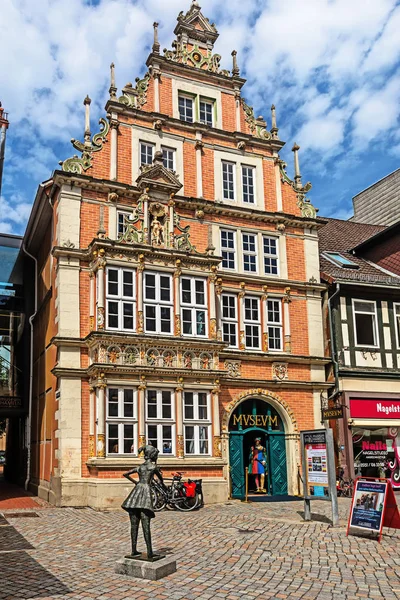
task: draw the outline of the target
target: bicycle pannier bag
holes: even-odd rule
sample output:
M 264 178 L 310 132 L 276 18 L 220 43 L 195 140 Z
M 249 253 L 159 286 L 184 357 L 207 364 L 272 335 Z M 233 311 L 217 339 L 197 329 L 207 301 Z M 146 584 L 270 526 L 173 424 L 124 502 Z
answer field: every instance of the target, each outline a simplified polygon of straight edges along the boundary
M 185 482 L 184 485 L 186 492 L 186 497 L 191 498 L 195 497 L 196 489 L 196 483 L 192 482 L 191 483 Z

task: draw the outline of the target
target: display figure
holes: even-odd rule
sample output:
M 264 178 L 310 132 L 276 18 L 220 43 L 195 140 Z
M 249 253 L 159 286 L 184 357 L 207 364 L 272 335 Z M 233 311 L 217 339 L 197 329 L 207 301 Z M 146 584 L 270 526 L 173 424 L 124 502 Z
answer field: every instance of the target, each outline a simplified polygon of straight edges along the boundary
M 265 478 L 267 463 L 267 456 L 266 449 L 261 444 L 261 438 L 256 438 L 254 444 L 251 448 L 249 459 L 250 462 L 249 467 L 249 474 L 255 475 L 256 491 L 259 492 L 266 493 L 265 484 Z
M 147 549 L 147 558 L 152 559 L 156 558 L 153 553 L 151 540 L 150 521 L 155 516 L 150 483 L 155 475 L 162 481 L 163 479 L 161 473 L 156 464 L 159 451 L 153 446 L 147 445 L 138 449 L 138 454 L 144 453 L 145 462 L 138 467 L 137 466 L 123 475 L 135 484 L 135 487 L 123 503 L 122 508 L 128 512 L 130 518 L 131 526 L 132 553 L 126 558 L 134 558 L 142 555 L 137 550 L 137 543 L 139 524 L 141 520 L 143 533 Z M 130 476 L 135 473 L 138 473 L 140 479 L 137 481 Z

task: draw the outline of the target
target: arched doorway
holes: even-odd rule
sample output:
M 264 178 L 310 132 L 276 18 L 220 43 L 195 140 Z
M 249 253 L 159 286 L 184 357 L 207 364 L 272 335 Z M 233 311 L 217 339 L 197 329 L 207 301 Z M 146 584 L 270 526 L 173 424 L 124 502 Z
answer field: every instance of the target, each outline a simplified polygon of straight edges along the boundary
M 230 416 L 228 428 L 229 434 L 229 448 L 230 470 L 232 486 L 232 498 L 241 498 L 245 497 L 245 467 L 249 465 L 250 450 L 256 438 L 261 438 L 261 443 L 266 449 L 267 459 L 265 483 L 266 493 L 273 496 L 288 494 L 288 478 L 286 454 L 285 424 L 275 407 L 266 400 L 255 397 L 251 397 L 246 399 L 237 406 Z M 249 483 L 250 491 L 254 486 L 254 476 L 249 476 Z

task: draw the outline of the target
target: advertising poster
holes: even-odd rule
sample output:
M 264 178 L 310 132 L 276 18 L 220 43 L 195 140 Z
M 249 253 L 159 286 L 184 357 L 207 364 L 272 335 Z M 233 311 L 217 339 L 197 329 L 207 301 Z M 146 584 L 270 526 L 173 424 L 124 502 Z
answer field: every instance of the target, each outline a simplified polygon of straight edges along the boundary
M 376 533 L 380 532 L 383 524 L 382 520 L 387 488 L 387 482 L 375 482 L 358 480 L 356 486 L 354 493 L 350 519 L 350 527 L 355 527 L 369 530 Z
M 327 450 L 325 431 L 318 432 L 309 432 L 304 435 L 304 444 L 306 463 L 307 489 L 309 496 L 329 496 L 328 485 Z

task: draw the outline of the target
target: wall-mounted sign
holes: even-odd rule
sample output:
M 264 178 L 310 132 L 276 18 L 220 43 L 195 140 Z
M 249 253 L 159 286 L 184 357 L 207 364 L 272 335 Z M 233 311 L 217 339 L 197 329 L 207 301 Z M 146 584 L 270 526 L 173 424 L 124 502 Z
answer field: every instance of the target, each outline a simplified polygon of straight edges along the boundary
M 6 396 L 0 396 L 0 409 L 8 409 L 12 408 L 17 409 L 21 409 L 22 407 L 22 398 L 20 397 Z
M 233 415 L 233 425 L 239 424 L 245 427 L 267 427 L 268 425 L 271 427 L 274 425 L 278 425 L 278 417 L 269 415 L 251 415 L 241 414 L 239 415 Z
M 343 417 L 343 407 L 339 406 L 341 407 L 332 408 L 322 409 L 322 420 L 342 419 Z
M 350 416 L 353 418 L 390 419 L 400 419 L 400 399 L 387 399 L 365 398 L 350 398 Z

